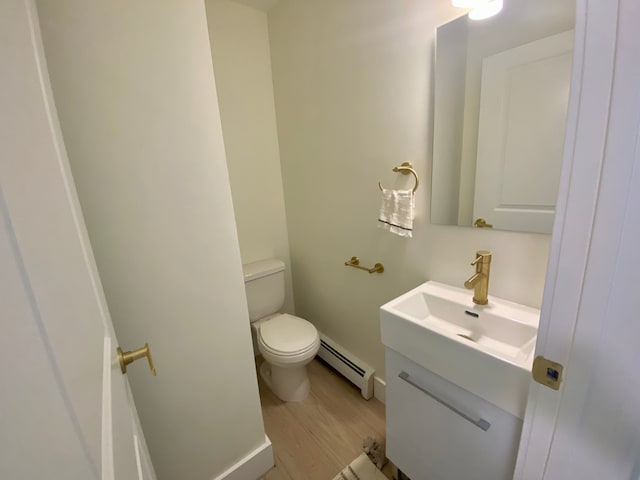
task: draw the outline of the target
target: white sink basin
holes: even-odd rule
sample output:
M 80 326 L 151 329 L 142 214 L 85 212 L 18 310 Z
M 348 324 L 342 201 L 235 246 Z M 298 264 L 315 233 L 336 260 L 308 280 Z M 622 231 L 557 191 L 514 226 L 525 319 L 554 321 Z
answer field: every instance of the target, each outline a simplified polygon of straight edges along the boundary
M 433 282 L 428 282 L 383 306 L 386 311 L 409 321 L 417 322 L 431 330 L 468 346 L 498 357 L 527 369 L 531 368 L 531 359 L 536 339 L 539 311 L 534 309 L 491 297 L 489 305 L 483 306 L 476 305 L 471 300 L 473 292 Z
M 418 364 L 523 419 L 539 319 L 539 310 L 490 296 L 488 305 L 480 306 L 472 302 L 473 291 L 429 281 L 381 306 L 380 310 L 382 338 L 384 344 Z

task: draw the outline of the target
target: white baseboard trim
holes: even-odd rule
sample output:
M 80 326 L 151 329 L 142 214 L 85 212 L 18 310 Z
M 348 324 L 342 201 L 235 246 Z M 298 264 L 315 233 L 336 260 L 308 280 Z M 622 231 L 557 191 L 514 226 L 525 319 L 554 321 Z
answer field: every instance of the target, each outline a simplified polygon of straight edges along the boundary
M 260 478 L 268 472 L 274 465 L 274 460 L 272 444 L 269 438 L 265 434 L 265 442 L 247 455 L 224 472 L 214 478 L 213 480 L 252 480 Z
M 386 384 L 385 380 L 381 379 L 382 378 L 376 376 L 374 379 L 374 397 L 384 404 L 386 404 Z

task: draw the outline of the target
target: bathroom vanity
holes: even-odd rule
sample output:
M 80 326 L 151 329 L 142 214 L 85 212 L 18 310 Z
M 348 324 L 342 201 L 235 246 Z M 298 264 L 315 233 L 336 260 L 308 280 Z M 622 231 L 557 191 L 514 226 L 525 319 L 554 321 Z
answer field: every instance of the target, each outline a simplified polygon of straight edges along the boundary
M 474 305 L 469 291 L 435 282 L 427 282 L 382 306 L 380 310 L 382 340 L 385 346 L 386 361 L 387 455 L 393 463 L 413 480 L 462 480 L 469 479 L 506 480 L 512 478 L 526 404 L 540 311 L 490 296 L 488 305 Z

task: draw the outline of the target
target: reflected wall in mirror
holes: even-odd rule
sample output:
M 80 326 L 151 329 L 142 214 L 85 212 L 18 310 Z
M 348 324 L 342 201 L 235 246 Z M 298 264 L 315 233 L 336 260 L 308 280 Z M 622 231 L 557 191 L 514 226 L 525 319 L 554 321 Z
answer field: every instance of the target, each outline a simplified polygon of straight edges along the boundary
M 485 219 L 487 228 L 551 234 L 560 176 L 571 71 L 576 2 L 552 0 L 507 0 L 501 14 L 486 20 L 474 21 L 465 16 L 437 28 L 431 222 L 437 224 L 469 226 L 484 226 L 477 219 Z

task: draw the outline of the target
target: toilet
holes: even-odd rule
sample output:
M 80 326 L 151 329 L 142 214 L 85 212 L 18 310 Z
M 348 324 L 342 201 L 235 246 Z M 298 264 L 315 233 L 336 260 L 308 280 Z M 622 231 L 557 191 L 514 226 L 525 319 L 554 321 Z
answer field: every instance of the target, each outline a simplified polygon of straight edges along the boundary
M 260 367 L 260 374 L 267 385 L 277 397 L 286 402 L 303 401 L 307 396 L 311 387 L 305 366 L 314 358 L 319 349 L 320 339 L 317 330 L 310 322 L 292 315 L 278 313 L 284 302 L 285 295 L 284 282 L 284 263 L 277 259 L 269 259 L 243 265 L 245 287 L 252 330 L 255 334 L 258 349 L 265 360 Z

